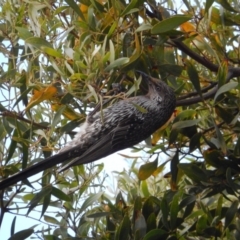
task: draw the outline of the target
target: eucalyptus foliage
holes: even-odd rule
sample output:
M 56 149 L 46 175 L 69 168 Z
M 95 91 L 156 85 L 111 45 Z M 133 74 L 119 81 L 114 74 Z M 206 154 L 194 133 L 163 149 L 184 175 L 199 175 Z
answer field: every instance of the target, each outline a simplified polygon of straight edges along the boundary
M 240 37 L 239 33 L 240 19 L 240 6 L 238 0 L 207 0 L 201 3 L 197 1 L 165 1 L 111 0 L 19 1 L 3 0 L 0 4 L 0 57 L 1 61 L 0 84 L 0 178 L 6 178 L 37 162 L 54 154 L 74 135 L 74 128 L 84 121 L 88 112 L 96 106 L 101 110 L 107 105 L 127 97 L 146 93 L 146 86 L 135 74 L 135 70 L 140 70 L 165 81 L 174 89 L 177 99 L 177 110 L 169 124 L 146 140 L 147 144 L 141 144 L 132 148 L 138 155 L 121 155 L 132 163 L 126 171 L 115 173 L 117 185 L 112 194 L 108 189 L 109 177 L 104 175 L 104 165 L 100 163 L 74 167 L 59 175 L 55 167 L 0 192 L 1 226 L 9 213 L 15 216 L 7 231 L 11 233 L 11 239 L 25 239 L 29 237 L 43 239 L 114 239 L 118 240 L 135 239 L 153 240 L 162 239 L 240 239 L 239 201 L 240 181 L 240 91 Z M 18 215 L 33 218 L 44 224 L 40 231 L 36 226 L 24 226 L 22 231 L 15 232 Z M 121 164 L 111 156 L 113 165 Z

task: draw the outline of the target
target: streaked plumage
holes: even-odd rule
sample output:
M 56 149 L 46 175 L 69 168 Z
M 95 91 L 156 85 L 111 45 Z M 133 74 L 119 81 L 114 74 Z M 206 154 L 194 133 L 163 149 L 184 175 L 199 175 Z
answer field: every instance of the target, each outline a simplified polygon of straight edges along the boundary
M 159 128 L 166 123 L 171 116 L 175 108 L 176 102 L 174 92 L 167 84 L 160 80 L 151 77 L 143 73 L 141 73 L 143 80 L 148 81 L 149 90 L 146 95 L 134 97 L 122 100 L 108 107 L 101 112 L 90 113 L 85 122 L 80 128 L 80 130 L 71 142 L 64 147 L 57 155 L 50 157 L 0 182 L 0 189 L 3 189 L 17 182 L 25 179 L 37 173 L 69 160 L 74 159 L 59 169 L 59 172 L 67 169 L 72 166 L 93 162 L 101 158 L 109 155 L 115 152 L 132 146 L 142 141 L 148 137 Z

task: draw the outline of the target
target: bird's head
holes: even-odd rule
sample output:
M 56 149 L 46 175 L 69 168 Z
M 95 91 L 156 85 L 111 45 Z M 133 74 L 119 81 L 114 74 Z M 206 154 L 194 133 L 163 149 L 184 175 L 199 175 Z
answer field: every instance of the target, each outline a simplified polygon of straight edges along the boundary
M 166 83 L 159 79 L 155 78 L 152 77 L 143 72 L 137 70 L 136 72 L 140 74 L 142 76 L 142 80 L 146 82 L 147 82 L 149 88 L 148 92 L 148 96 L 151 98 L 155 98 L 158 97 L 160 101 L 160 98 L 168 94 L 172 94 L 173 91 Z

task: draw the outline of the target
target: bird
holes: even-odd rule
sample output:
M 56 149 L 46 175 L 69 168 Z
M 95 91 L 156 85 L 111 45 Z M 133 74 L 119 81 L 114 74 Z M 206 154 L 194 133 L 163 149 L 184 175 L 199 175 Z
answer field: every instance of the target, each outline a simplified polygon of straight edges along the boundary
M 176 105 L 176 97 L 173 89 L 162 80 L 153 77 L 143 72 L 135 70 L 148 85 L 148 91 L 145 95 L 141 95 L 124 99 L 121 100 L 105 108 L 101 111 L 94 111 L 87 116 L 85 121 L 80 127 L 79 131 L 69 143 L 53 156 L 49 157 L 44 160 L 24 169 L 20 172 L 5 179 L 0 182 L 0 190 L 4 189 L 16 183 L 47 169 L 62 163 L 66 163 L 61 166 L 58 172 L 64 171 L 73 166 L 89 163 L 97 160 L 123 149 L 131 147 L 146 139 L 168 121 L 174 112 Z

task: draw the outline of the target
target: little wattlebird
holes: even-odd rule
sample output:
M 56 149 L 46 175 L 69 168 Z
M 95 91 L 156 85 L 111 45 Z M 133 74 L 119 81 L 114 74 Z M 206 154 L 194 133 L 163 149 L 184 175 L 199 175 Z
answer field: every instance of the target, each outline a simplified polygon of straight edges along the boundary
M 145 95 L 137 96 L 122 100 L 98 112 L 94 111 L 88 115 L 85 122 L 80 127 L 80 131 L 75 135 L 74 139 L 63 148 L 59 153 L 33 165 L 10 177 L 0 182 L 0 189 L 3 189 L 51 167 L 69 160 L 72 160 L 60 168 L 59 172 L 63 171 L 73 166 L 92 162 L 118 151 L 132 146 L 144 140 L 167 122 L 174 111 L 176 104 L 176 99 L 173 89 L 161 80 L 151 77 L 144 73 L 136 71 L 141 74 L 143 80 L 148 83 L 148 93 Z

